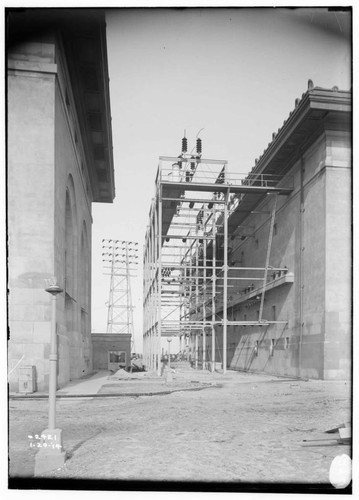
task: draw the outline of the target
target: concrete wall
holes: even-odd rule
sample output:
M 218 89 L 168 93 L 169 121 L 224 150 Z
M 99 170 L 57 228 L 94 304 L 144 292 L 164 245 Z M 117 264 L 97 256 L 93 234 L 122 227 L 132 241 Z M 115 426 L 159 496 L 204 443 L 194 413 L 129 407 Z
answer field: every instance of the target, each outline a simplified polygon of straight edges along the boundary
M 302 231 L 302 243 L 298 241 L 297 255 L 302 267 L 302 278 L 298 274 L 299 282 L 298 294 L 300 295 L 302 289 L 303 310 L 302 327 L 302 340 L 299 336 L 300 361 L 299 375 L 303 377 L 318 378 L 323 378 L 324 354 L 323 344 L 324 340 L 325 263 L 325 171 L 323 167 L 325 160 L 325 137 L 321 136 L 304 156 Z
M 127 368 L 129 368 L 131 364 L 131 335 L 127 334 L 92 334 L 93 354 L 93 368 L 96 370 L 108 370 L 108 351 L 126 351 L 126 358 Z
M 16 59 L 16 53 L 9 64 L 8 91 L 8 225 L 9 317 L 10 334 L 8 363 L 10 387 L 13 391 L 18 389 L 18 370 L 11 371 L 23 356 L 22 365 L 36 365 L 37 373 L 37 385 L 40 390 L 48 383 L 48 364 L 51 312 L 49 294 L 44 291 L 46 278 L 53 276 L 54 250 L 54 161 L 55 139 L 54 135 L 55 113 L 55 65 L 51 62 L 54 54 L 54 46 L 43 43 L 41 47 L 32 47 L 36 61 L 30 57 L 27 62 Z M 46 62 L 40 62 L 42 57 Z
M 296 251 L 299 245 L 300 233 L 300 162 L 297 162 L 288 174 L 288 182 L 294 182 L 294 189 L 290 196 L 279 196 L 277 200 L 275 223 L 275 230 L 273 236 L 269 264 L 274 267 L 287 267 L 289 272 L 295 274 L 294 283 L 286 283 L 266 292 L 265 297 L 262 318 L 271 321 L 282 321 L 282 324 L 262 326 L 237 326 L 229 328 L 227 333 L 228 341 L 228 366 L 232 369 L 259 371 L 264 371 L 275 374 L 284 373 L 294 376 L 298 374 L 299 303 L 298 278 L 299 273 L 298 258 Z M 239 245 L 234 251 L 233 260 L 239 260 L 241 265 L 251 267 L 264 267 L 269 239 L 270 219 L 271 213 L 264 213 L 251 215 L 243 224 L 254 227 L 252 236 Z M 251 300 L 238 305 L 228 311 L 230 319 L 242 321 L 258 320 L 260 305 L 260 300 Z M 271 212 L 274 205 L 274 197 L 269 196 L 257 209 L 264 212 Z M 217 342 L 220 347 L 220 352 L 222 348 L 222 332 L 219 328 Z M 255 273 L 257 277 L 263 277 L 263 271 Z
M 351 224 L 352 212 L 351 181 L 351 142 L 348 134 L 328 131 L 326 145 L 326 196 L 325 203 L 326 217 L 325 222 L 326 242 L 325 311 L 324 374 L 325 378 L 349 378 L 351 373 L 352 333 L 351 313 L 352 309 L 352 287 L 351 283 L 352 271 L 352 245 Z
M 286 267 L 294 276 L 294 282 L 284 284 L 266 292 L 262 319 L 288 322 L 284 324 L 261 326 L 241 326 L 227 327 L 227 367 L 240 370 L 263 371 L 274 374 L 323 379 L 332 378 L 350 379 L 351 359 L 351 198 L 350 135 L 338 132 L 325 132 L 304 153 L 293 166 L 287 177 L 294 178 L 294 189 L 290 196 L 279 196 L 276 214 L 276 230 L 273 238 L 269 264 L 274 267 Z M 243 241 L 235 239 L 229 261 L 236 261 L 236 266 L 257 267 L 264 266 L 269 234 L 269 214 L 256 214 L 251 216 L 242 224 L 254 227 L 252 236 Z M 229 320 L 249 321 L 258 319 L 260 301 L 252 300 L 229 307 L 227 312 Z M 216 326 L 216 361 L 221 363 L 223 350 L 222 328 Z M 268 196 L 257 210 L 270 211 L 274 201 Z M 211 356 L 211 337 L 207 337 L 207 361 Z M 199 360 L 201 360 L 203 336 L 199 336 Z M 191 343 L 193 352 L 194 336 Z
M 73 378 L 78 378 L 92 370 L 92 361 L 90 327 L 91 309 L 90 297 L 91 275 L 91 196 L 87 175 L 87 167 L 65 62 L 54 40 L 44 43 L 29 43 L 13 49 L 9 55 L 8 100 L 8 171 L 9 297 L 9 321 L 10 335 L 8 355 L 10 391 L 18 390 L 19 368 L 24 365 L 36 366 L 37 390 L 46 390 L 48 383 L 48 365 L 51 317 L 50 295 L 46 291 L 46 279 L 56 276 L 58 282 L 66 291 L 57 298 L 57 325 L 59 356 L 58 383 L 60 387 Z M 65 272 L 65 251 L 71 263 Z M 15 367 L 23 356 L 21 363 Z

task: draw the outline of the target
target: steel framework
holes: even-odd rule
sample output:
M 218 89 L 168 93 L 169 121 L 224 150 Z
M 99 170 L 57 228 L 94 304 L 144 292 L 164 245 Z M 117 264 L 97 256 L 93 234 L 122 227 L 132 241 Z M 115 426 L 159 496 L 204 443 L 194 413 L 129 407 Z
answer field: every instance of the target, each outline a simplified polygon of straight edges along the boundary
M 135 351 L 134 340 L 133 311 L 131 287 L 131 278 L 136 276 L 133 273 L 137 271 L 138 259 L 138 242 L 132 242 L 108 239 L 102 239 L 102 246 L 103 251 L 102 258 L 105 269 L 110 270 L 104 273 L 110 275 L 110 288 L 108 306 L 107 333 L 126 334 L 131 334 L 131 350 Z
M 161 338 L 165 336 L 180 336 L 181 350 L 184 337 L 195 336 L 195 367 L 198 359 L 198 335 L 203 334 L 202 368 L 206 365 L 207 337 L 211 345 L 209 365 L 213 372 L 215 365 L 216 326 L 222 328 L 223 342 L 222 365 L 224 374 L 227 368 L 227 327 L 237 325 L 261 325 L 281 322 L 263 319 L 263 307 L 265 291 L 277 279 L 287 274 L 288 269 L 270 267 L 269 262 L 278 195 L 289 195 L 293 186 L 283 185 L 279 176 L 252 172 L 248 174 L 232 174 L 228 172 L 227 161 L 203 159 L 198 155 L 183 153 L 178 157 L 160 157 L 156 181 L 156 190 L 150 209 L 144 249 L 144 339 L 144 362 L 146 366 L 160 374 L 161 368 Z M 273 198 L 266 257 L 263 267 L 238 267 L 228 264 L 229 235 L 234 239 L 240 227 L 240 238 L 250 237 L 253 228 L 240 224 L 254 209 L 267 196 Z M 260 310 L 258 321 L 229 321 L 227 316 L 228 298 L 236 297 L 237 302 L 249 298 L 254 293 L 260 296 Z

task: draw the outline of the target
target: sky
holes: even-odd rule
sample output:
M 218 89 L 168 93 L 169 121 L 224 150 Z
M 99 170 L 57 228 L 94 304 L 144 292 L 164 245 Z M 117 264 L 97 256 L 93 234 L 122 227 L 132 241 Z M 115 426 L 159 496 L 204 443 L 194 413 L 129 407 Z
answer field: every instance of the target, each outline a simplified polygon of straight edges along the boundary
M 176 156 L 180 153 L 181 141 L 185 129 L 190 151 L 195 144 L 196 134 L 201 131 L 203 158 L 228 160 L 230 172 L 247 173 L 271 141 L 272 133 L 277 131 L 294 108 L 295 100 L 307 90 L 308 79 L 312 80 L 315 86 L 347 90 L 351 89 L 351 40 L 347 13 L 329 12 L 325 9 L 245 8 L 128 9 L 120 8 L 106 11 L 107 40 L 116 196 L 113 204 L 93 203 L 92 266 L 92 332 L 106 332 L 110 281 L 102 266 L 102 238 L 109 238 L 139 242 L 140 265 L 137 278 L 132 279 L 136 352 L 142 352 L 142 253 L 151 200 L 155 193 L 155 179 L 160 155 Z

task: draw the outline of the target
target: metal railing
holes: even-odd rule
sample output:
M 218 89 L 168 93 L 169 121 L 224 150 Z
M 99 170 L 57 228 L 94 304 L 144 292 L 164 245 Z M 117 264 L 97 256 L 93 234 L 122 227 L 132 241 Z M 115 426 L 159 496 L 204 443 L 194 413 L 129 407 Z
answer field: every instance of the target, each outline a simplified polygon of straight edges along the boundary
M 238 172 L 234 173 L 227 170 L 227 162 L 221 161 L 199 159 L 191 161 L 184 158 L 170 158 L 166 159 L 162 159 L 159 164 L 157 176 L 157 182 L 164 183 L 220 184 L 224 184 L 230 186 L 245 186 L 268 187 L 268 188 L 277 186 L 283 176 L 271 174 L 250 172 L 251 173 L 244 173 Z

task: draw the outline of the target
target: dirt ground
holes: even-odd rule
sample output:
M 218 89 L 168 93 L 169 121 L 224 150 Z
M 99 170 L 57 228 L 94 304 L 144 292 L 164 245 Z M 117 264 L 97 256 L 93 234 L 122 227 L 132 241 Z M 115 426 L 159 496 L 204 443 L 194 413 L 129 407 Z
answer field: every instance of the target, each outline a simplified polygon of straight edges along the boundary
M 351 447 L 334 441 L 302 441 L 334 437 L 323 432 L 351 420 L 351 386 L 346 382 L 302 381 L 236 372 L 224 374 L 189 370 L 174 375 L 174 380 L 162 386 L 170 390 L 179 389 L 171 394 L 131 396 L 129 386 L 134 381 L 109 382 L 109 386 L 99 392 L 113 391 L 115 397 L 77 398 L 62 398 L 57 400 L 57 426 L 62 429 L 64 446 L 68 456 L 64 467 L 42 476 L 47 479 L 61 479 L 64 486 L 67 480 L 107 480 L 118 481 L 118 490 L 125 489 L 123 481 L 154 482 L 184 484 L 188 482 L 204 485 L 207 490 L 217 483 L 230 485 L 231 491 L 241 491 L 242 485 L 303 485 L 326 489 L 331 488 L 328 475 L 332 461 L 337 455 L 346 454 L 351 456 Z M 11 478 L 33 477 L 36 450 L 29 446 L 28 434 L 39 433 L 47 427 L 48 400 L 25 400 L 9 399 L 9 473 Z M 116 392 L 122 391 L 124 395 L 117 398 Z

